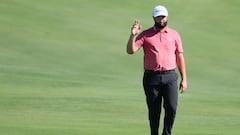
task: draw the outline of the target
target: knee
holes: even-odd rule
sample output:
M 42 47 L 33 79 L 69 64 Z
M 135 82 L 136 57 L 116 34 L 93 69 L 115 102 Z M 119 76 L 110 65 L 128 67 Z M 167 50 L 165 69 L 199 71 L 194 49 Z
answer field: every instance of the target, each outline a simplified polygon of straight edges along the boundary
M 164 107 L 166 113 L 173 115 L 175 115 L 177 110 L 177 104 L 172 105 L 174 104 L 167 104 L 169 105 L 165 104 Z

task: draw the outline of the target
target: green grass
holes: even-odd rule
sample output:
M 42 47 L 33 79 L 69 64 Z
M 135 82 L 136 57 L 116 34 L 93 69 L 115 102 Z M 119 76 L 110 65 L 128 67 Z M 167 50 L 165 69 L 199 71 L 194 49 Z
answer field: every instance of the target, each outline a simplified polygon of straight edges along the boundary
M 121 135 L 144 135 L 149 134 L 147 111 L 143 89 L 141 85 L 142 77 L 142 51 L 130 56 L 125 53 L 126 43 L 133 20 L 139 19 L 144 29 L 152 26 L 151 10 L 160 1 L 120 1 L 114 0 L 110 1 L 62 0 L 39 0 L 1 0 L 0 5 L 0 108 L 0 129 L 1 135 Z M 192 1 L 182 0 L 180 1 L 161 1 L 168 7 L 170 16 L 169 24 L 181 34 L 184 46 L 189 88 L 187 93 L 179 95 L 179 106 L 173 134 L 180 135 L 239 135 L 240 116 L 239 71 L 240 67 L 239 58 L 240 43 L 239 10 L 240 1 L 236 0 L 227 1 L 223 0 L 212 0 Z

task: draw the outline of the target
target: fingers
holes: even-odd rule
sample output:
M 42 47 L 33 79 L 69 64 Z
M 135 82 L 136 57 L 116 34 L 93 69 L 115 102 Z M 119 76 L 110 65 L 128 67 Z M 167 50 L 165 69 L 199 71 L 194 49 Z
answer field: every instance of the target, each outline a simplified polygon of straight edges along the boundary
M 182 85 L 180 85 L 179 88 L 180 93 L 183 93 Z
M 131 28 L 131 34 L 135 36 L 138 34 L 139 34 L 140 30 L 141 30 L 140 21 L 139 20 L 135 20 Z
M 140 23 L 140 21 L 139 20 L 135 20 L 134 23 L 135 26 L 136 24 L 139 25 Z
M 187 82 L 185 79 L 183 81 L 182 79 L 179 86 L 179 90 L 182 92 L 180 93 L 184 93 L 186 91 L 187 87 Z
M 182 85 L 180 85 L 179 89 L 181 93 L 184 93 L 186 91 L 186 87 L 185 87 Z
M 132 28 L 135 28 L 140 29 L 141 28 L 140 23 L 140 21 L 139 20 L 135 20 L 133 24 Z
M 181 94 L 185 92 L 186 91 L 181 88 L 180 91 Z

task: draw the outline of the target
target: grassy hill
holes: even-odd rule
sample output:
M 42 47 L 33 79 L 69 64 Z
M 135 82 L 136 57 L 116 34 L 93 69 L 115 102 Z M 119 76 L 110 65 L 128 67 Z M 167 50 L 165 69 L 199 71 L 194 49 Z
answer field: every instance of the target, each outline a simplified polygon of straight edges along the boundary
M 110 1 L 62 0 L 41 1 L 33 0 L 1 0 L 0 5 L 0 131 L 2 135 L 123 135 L 145 135 L 149 133 L 147 117 L 147 111 L 143 89 L 141 84 L 143 67 L 142 62 L 142 51 L 130 56 L 125 53 L 126 44 L 132 23 L 135 19 L 139 19 L 144 29 L 153 26 L 151 14 L 152 8 L 160 3 L 167 6 L 169 10 L 169 25 L 180 32 L 183 42 L 187 67 L 189 89 L 187 93 L 179 95 L 179 107 L 173 133 L 177 135 L 239 135 L 240 116 L 239 69 L 240 69 L 239 58 L 240 27 L 239 8 L 240 2 L 236 0 L 227 1 L 223 0 L 182 1 L 132 1 L 124 0 L 120 1 L 114 0 Z

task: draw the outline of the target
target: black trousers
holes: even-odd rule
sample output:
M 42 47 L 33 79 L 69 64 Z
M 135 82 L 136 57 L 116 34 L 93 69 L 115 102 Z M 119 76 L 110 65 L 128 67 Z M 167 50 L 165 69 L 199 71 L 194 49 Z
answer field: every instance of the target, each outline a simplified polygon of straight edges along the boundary
M 177 81 L 178 77 L 175 71 L 173 70 L 168 71 L 164 72 L 150 71 L 148 70 L 144 72 L 143 83 L 144 90 L 145 92 L 148 109 L 149 122 L 151 131 L 151 135 L 158 135 L 159 124 L 161 111 L 162 109 L 162 99 L 163 101 L 163 107 L 165 111 L 164 120 L 164 124 L 163 128 L 162 135 L 171 135 L 171 131 L 173 126 L 176 114 L 177 105 L 178 99 L 178 86 Z

